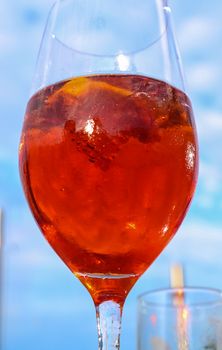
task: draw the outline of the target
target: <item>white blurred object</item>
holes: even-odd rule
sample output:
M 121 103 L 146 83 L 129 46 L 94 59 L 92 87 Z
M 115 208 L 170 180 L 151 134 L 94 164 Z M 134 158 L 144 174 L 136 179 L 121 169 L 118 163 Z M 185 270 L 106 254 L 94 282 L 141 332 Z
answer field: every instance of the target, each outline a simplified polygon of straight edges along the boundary
M 173 302 L 176 307 L 178 307 L 177 322 L 178 345 L 178 349 L 181 350 L 189 350 L 188 326 L 189 318 L 189 311 L 185 303 L 184 294 L 183 288 L 185 284 L 184 269 L 182 265 L 180 264 L 175 264 L 171 266 L 170 271 L 170 280 L 171 288 L 177 288 L 177 292 L 176 290 L 174 297 L 173 295 Z
M 179 264 L 175 264 L 171 266 L 170 271 L 170 282 L 171 288 L 183 288 L 185 283 L 184 282 L 185 278 L 184 277 L 184 268 Z
M 2 256 L 3 240 L 3 230 L 2 228 L 3 224 L 2 226 L 3 212 L 1 208 L 0 210 L 0 252 L 1 252 L 0 256 Z

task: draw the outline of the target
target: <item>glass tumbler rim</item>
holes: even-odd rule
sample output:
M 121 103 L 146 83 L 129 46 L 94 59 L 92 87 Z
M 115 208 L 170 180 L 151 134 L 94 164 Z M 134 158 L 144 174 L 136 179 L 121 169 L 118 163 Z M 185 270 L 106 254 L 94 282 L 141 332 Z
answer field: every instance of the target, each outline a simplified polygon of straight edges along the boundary
M 194 286 L 192 287 L 186 286 L 188 287 L 168 288 L 163 288 L 147 291 L 138 295 L 137 299 L 139 306 L 141 303 L 143 308 L 148 308 L 169 309 L 173 310 L 179 307 L 173 303 L 167 303 L 163 301 L 161 302 L 149 300 L 146 299 L 146 296 L 150 296 L 160 294 L 158 295 L 165 294 L 172 294 L 172 301 L 174 296 L 177 291 L 179 295 L 183 295 L 185 296 L 192 293 L 200 293 L 203 295 L 210 295 L 215 297 L 211 300 L 203 301 L 186 302 L 183 304 L 191 308 L 198 308 L 215 307 L 222 304 L 222 292 L 219 288 L 205 287 Z

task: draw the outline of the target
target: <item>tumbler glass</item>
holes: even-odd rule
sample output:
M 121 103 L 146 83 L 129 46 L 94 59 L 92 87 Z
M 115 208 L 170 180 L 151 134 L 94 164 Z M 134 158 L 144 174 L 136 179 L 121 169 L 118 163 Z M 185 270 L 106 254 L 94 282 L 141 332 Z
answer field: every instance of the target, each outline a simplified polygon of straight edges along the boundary
M 177 288 L 175 289 L 166 289 L 153 291 L 140 295 L 138 299 L 138 350 L 222 350 L 222 292 L 216 289 L 202 288 Z

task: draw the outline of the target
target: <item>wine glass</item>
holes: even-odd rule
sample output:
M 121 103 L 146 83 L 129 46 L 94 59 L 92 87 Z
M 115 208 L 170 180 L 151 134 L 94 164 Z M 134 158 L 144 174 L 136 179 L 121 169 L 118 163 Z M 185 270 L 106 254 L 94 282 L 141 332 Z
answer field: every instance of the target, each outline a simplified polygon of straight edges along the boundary
M 27 106 L 20 146 L 20 171 L 23 187 L 31 210 L 42 232 L 55 251 L 89 291 L 95 304 L 98 324 L 99 349 L 119 349 L 119 344 L 122 308 L 127 295 L 137 280 L 161 252 L 176 232 L 184 217 L 194 192 L 197 174 L 197 141 L 190 100 L 185 93 L 180 60 L 171 25 L 171 12 L 166 0 L 93 0 L 64 0 L 56 2 L 50 13 L 40 49 L 31 97 Z

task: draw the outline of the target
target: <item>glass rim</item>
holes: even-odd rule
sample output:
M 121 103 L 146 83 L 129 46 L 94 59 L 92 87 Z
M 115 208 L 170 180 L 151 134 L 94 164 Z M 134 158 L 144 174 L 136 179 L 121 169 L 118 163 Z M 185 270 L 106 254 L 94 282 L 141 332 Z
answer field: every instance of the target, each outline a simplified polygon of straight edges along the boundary
M 164 14 L 166 22 L 165 28 L 155 40 L 151 41 L 151 43 L 142 47 L 139 49 L 132 50 L 128 52 L 121 51 L 111 54 L 100 54 L 84 51 L 74 48 L 71 46 L 63 42 L 54 31 L 53 29 L 51 32 L 51 37 L 60 45 L 61 45 L 68 50 L 75 52 L 84 56 L 88 56 L 102 58 L 114 58 L 122 54 L 126 56 L 131 56 L 144 52 L 153 46 L 157 43 L 162 40 L 162 39 L 167 33 L 168 29 L 170 25 L 169 20 L 170 19 L 165 16 L 170 13 L 171 13 L 171 8 L 169 5 L 169 0 L 159 0 L 162 2 L 163 8 L 163 9 L 166 13 Z M 71 1 L 76 1 L 74 0 L 55 0 L 50 7 L 46 23 L 46 27 L 47 25 L 51 16 L 53 16 L 53 12 L 55 11 L 56 13 L 58 5 Z M 158 0 L 154 0 L 155 2 Z
M 53 0 L 55 1 L 53 2 L 51 7 L 52 7 L 59 2 L 63 2 L 70 1 L 72 0 Z M 169 6 L 169 0 L 158 0 L 162 2 L 164 7 Z M 155 0 L 153 1 L 158 1 L 156 0 Z M 73 0 L 74 1 L 76 0 Z
M 205 301 L 186 303 L 185 301 L 184 305 L 188 306 L 190 308 L 214 307 L 218 305 L 222 305 L 222 292 L 219 288 L 203 287 L 190 287 L 186 286 L 188 287 L 166 288 L 155 289 L 153 290 L 147 291 L 137 296 L 137 301 L 139 305 L 143 302 L 143 306 L 147 308 L 151 308 L 174 309 L 178 308 L 178 305 L 161 302 L 149 301 L 145 299 L 145 297 L 153 294 L 164 293 L 170 293 L 170 294 L 177 291 L 179 292 L 183 291 L 185 295 L 192 292 L 206 293 L 217 296 L 214 300 L 209 301 Z

